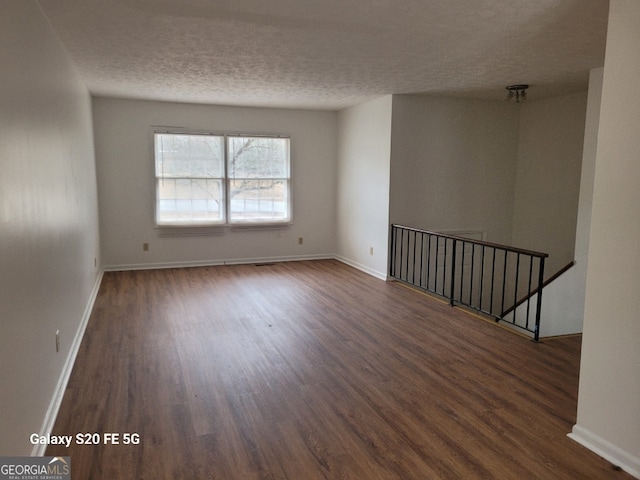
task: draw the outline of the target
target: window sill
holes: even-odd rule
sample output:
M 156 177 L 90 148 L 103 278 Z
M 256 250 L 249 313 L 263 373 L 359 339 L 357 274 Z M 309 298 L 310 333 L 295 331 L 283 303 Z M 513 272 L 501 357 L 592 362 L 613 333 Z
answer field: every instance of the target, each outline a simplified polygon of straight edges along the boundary
M 270 223 L 264 222 L 266 223 L 238 223 L 228 224 L 227 227 L 232 230 L 276 230 L 287 229 L 291 226 L 291 222 L 284 222 Z
M 158 232 L 159 236 L 198 236 L 223 235 L 226 230 L 237 231 L 286 230 L 293 224 L 290 221 L 283 223 L 259 223 L 206 225 L 157 225 L 154 227 Z
M 211 235 L 224 235 L 225 225 L 156 225 L 154 229 L 158 230 L 159 236 L 188 236 Z

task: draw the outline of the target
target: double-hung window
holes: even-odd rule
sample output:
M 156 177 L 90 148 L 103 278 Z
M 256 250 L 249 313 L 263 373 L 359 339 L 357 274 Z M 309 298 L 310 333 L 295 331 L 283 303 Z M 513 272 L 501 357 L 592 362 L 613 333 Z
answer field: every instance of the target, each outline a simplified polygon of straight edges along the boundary
M 222 135 L 174 133 L 155 133 L 156 225 L 163 226 L 259 225 L 287 223 L 291 221 L 290 183 L 290 138 L 265 136 Z

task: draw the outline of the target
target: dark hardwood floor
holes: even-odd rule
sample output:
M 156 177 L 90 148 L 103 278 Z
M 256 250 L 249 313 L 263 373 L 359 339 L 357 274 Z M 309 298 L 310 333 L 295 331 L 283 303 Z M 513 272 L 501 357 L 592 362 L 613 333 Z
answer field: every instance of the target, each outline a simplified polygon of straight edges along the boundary
M 48 447 L 47 455 L 71 456 L 73 479 L 360 479 L 625 479 L 632 478 L 565 436 L 575 423 L 581 338 L 573 337 L 532 342 L 401 285 L 383 282 L 335 261 L 309 261 L 258 266 L 247 265 L 106 273 L 54 428 L 54 434 L 99 433 L 100 444 Z M 104 445 L 104 433 L 139 434 L 138 445 Z

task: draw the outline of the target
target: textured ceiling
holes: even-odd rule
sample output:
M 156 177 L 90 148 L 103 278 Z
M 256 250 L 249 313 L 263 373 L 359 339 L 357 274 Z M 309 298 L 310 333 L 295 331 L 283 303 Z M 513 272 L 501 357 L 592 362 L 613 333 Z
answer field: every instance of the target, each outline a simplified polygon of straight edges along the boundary
M 350 106 L 385 94 L 412 93 L 483 98 L 500 100 L 506 97 L 506 84 L 531 83 L 528 97 L 532 100 L 586 89 L 589 69 L 603 65 L 608 9 L 608 0 L 107 0 L 39 0 L 39 4 L 94 95 L 216 104 L 332 109 Z

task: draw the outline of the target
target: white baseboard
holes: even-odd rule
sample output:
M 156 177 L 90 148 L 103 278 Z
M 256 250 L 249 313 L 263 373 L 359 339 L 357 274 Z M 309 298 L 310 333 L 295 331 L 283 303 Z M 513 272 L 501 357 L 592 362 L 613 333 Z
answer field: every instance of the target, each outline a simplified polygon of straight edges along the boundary
M 235 259 L 213 260 L 191 261 L 132 264 L 108 265 L 104 266 L 104 271 L 121 271 L 136 270 L 159 269 L 174 268 L 197 267 L 244 264 L 253 264 L 294 261 L 317 260 L 336 259 L 335 255 L 331 254 L 320 254 L 318 255 L 309 255 L 266 257 L 242 258 Z
M 339 255 L 335 255 L 333 258 L 339 261 L 370 275 L 385 281 L 389 279 L 386 272 L 381 272 Z
M 83 313 L 80 324 L 76 332 L 60 376 L 59 378 L 40 430 L 40 435 L 48 435 L 52 432 L 64 395 L 75 361 L 87 325 L 99 290 L 103 275 L 103 269 L 98 274 L 90 296 Z M 31 456 L 44 456 L 47 445 L 36 444 L 32 449 Z
M 196 261 L 166 262 L 155 263 L 133 264 L 105 265 L 103 269 L 105 272 L 112 271 L 121 271 L 174 268 L 196 267 L 245 264 L 255 264 L 277 262 L 335 259 L 350 266 L 370 275 L 386 281 L 388 279 L 387 274 L 358 263 L 336 254 L 318 254 L 314 255 L 265 257 L 244 258 L 220 260 Z
M 585 428 L 575 424 L 571 432 L 567 436 L 585 447 L 636 478 L 640 479 L 640 458 L 636 457 L 630 453 L 625 451 L 608 441 L 602 438 Z

